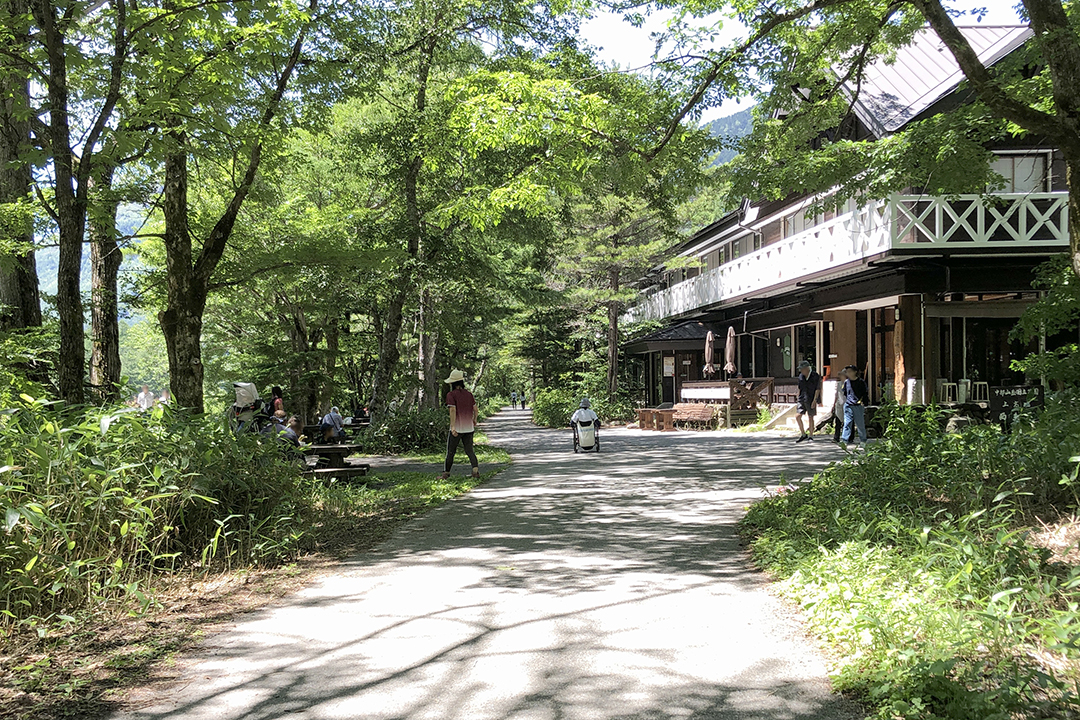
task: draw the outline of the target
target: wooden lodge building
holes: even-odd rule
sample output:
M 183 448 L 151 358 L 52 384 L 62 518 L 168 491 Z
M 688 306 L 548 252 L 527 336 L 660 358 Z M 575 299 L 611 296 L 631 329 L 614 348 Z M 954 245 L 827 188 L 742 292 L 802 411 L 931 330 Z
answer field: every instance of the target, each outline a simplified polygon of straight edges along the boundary
M 800 360 L 809 360 L 827 379 L 848 363 L 863 370 L 875 404 L 892 397 L 904 402 L 983 400 L 987 385 L 1020 384 L 1025 380 L 1009 363 L 1036 348 L 1009 341 L 1008 335 L 1022 311 L 1037 297 L 1031 286 L 1035 266 L 1068 248 L 1066 184 L 1060 152 L 1021 140 L 1015 146 L 995 147 L 994 170 L 1006 178 L 1008 187 L 985 202 L 980 196 L 929 196 L 901 188 L 885 201 L 851 202 L 833 212 L 807 214 L 820 196 L 766 203 L 750 203 L 704 228 L 676 249 L 679 258 L 696 258 L 701 267 L 684 270 L 657 268 L 640 282 L 641 296 L 623 319 L 663 321 L 665 328 L 627 343 L 626 351 L 643 359 L 647 405 L 681 401 L 683 384 L 702 379 L 705 337 L 710 329 L 716 336 L 716 368 L 724 366 L 724 340 L 731 326 L 737 333 L 737 367 L 744 377 L 794 378 Z M 871 141 L 956 105 L 961 74 L 949 51 L 927 30 L 897 53 L 895 64 L 878 63 L 868 69 L 855 107 L 860 135 Z M 976 26 L 962 29 L 985 64 L 992 65 L 1032 37 L 1027 26 Z

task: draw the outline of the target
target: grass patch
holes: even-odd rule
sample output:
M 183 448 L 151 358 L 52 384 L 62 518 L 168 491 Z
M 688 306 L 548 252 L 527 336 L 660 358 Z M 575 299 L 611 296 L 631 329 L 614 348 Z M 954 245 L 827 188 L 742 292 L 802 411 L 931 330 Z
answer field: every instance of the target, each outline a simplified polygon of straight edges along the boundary
M 313 521 L 301 540 L 302 553 L 291 562 L 268 568 L 242 568 L 224 573 L 188 570 L 158 577 L 147 593 L 151 601 L 145 609 L 132 599 L 81 612 L 69 624 L 40 636 L 27 632 L 6 637 L 0 653 L 0 717 L 22 720 L 50 720 L 75 717 L 90 720 L 116 710 L 127 689 L 139 686 L 134 699 L 159 697 L 179 675 L 170 660 L 243 612 L 251 611 L 306 585 L 318 575 L 335 571 L 337 561 L 378 545 L 405 521 L 464 493 L 498 473 L 494 468 L 477 479 L 458 474 L 444 481 L 432 473 L 377 472 L 361 484 L 311 482 L 305 487 Z
M 755 504 L 739 526 L 759 563 L 781 578 L 780 592 L 801 605 L 813 630 L 832 649 L 834 685 L 865 700 L 882 720 L 901 718 L 1009 720 L 1016 718 L 1072 718 L 1080 711 L 1080 569 L 1052 561 L 1051 551 L 1033 541 L 1030 531 L 1035 517 L 1058 514 L 1058 508 L 1075 507 L 1076 455 L 1080 453 L 1080 425 L 1073 398 L 1053 398 L 1039 422 L 1019 423 L 1008 437 L 994 427 L 973 427 L 960 434 L 944 434 L 936 409 L 886 408 L 886 436 L 862 453 L 833 465 L 801 487 Z

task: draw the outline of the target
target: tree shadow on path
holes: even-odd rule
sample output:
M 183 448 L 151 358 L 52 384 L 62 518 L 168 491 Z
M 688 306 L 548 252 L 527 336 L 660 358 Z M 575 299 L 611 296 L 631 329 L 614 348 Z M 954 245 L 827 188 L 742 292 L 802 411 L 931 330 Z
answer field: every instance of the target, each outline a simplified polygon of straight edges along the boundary
M 710 433 L 663 434 L 604 429 L 601 454 L 573 454 L 568 431 L 537 430 L 520 411 L 495 415 L 484 428 L 493 442 L 513 452 L 514 465 L 490 482 L 406 525 L 381 548 L 346 563 L 340 573 L 248 618 L 204 645 L 185 672 L 185 684 L 153 699 L 149 706 L 115 715 L 118 719 L 183 718 L 361 718 L 461 720 L 547 718 L 630 720 L 689 718 L 814 719 L 860 717 L 858 708 L 830 692 L 822 661 L 783 606 L 770 594 L 738 545 L 734 524 L 765 483 L 808 476 L 840 455 L 832 446 L 794 447 L 789 439 Z

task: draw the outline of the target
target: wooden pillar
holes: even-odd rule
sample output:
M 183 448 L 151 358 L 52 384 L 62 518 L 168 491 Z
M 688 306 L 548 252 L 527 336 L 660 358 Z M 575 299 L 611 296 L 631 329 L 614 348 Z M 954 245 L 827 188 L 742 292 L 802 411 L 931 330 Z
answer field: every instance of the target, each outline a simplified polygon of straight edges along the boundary
M 912 379 L 926 379 L 923 370 L 923 356 L 925 348 L 926 336 L 922 313 L 922 295 L 904 295 L 899 298 L 899 317 L 894 326 L 894 350 L 895 354 L 894 371 L 894 388 L 895 396 L 902 405 L 907 403 L 907 391 L 908 381 Z
M 830 357 L 825 359 L 831 370 L 831 378 L 836 378 L 840 369 L 848 365 L 853 365 L 857 363 L 856 311 L 828 311 L 823 313 L 823 319 L 825 330 L 829 335 Z

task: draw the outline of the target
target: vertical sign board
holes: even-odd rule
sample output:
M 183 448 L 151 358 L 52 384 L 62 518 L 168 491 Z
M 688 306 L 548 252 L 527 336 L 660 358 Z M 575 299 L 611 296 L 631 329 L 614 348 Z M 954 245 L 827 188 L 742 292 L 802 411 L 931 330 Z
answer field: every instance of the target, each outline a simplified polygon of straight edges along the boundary
M 1014 418 L 1020 411 L 1039 409 L 1045 407 L 1044 388 L 1040 385 L 1032 386 L 998 386 L 989 388 L 989 421 L 1000 423 L 1003 429 L 1008 430 Z
M 663 361 L 663 377 L 675 377 L 675 356 L 664 356 Z

